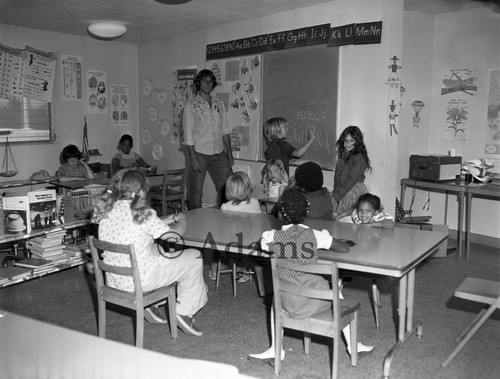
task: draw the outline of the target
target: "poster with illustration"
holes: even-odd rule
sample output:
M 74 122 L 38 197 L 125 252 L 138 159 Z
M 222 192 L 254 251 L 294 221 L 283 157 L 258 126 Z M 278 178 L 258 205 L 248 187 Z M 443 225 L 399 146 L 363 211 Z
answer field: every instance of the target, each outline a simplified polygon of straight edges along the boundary
M 477 94 L 477 78 L 474 71 L 470 68 L 458 68 L 451 69 L 443 75 L 441 93 L 446 102 L 445 108 L 444 139 L 449 140 L 466 140 L 470 99 Z
M 183 115 L 184 105 L 195 97 L 195 92 L 193 84 L 194 79 L 197 73 L 197 66 L 189 66 L 184 68 L 172 68 L 171 73 L 172 101 L 171 100 L 172 112 L 172 123 L 170 141 L 173 143 L 183 142 Z
M 495 165 L 494 172 L 500 172 L 500 70 L 489 70 L 488 79 L 488 91 L 487 114 L 487 124 L 485 127 L 485 133 L 484 138 L 485 144 L 484 153 L 485 157 L 493 161 Z
M 55 54 L 42 51 L 26 46 L 22 54 L 26 59 L 26 66 L 24 82 L 23 96 L 29 98 L 47 102 L 51 102 L 52 98 L 56 65 L 57 55 Z
M 106 80 L 106 72 L 102 71 L 92 70 L 87 70 L 87 112 L 90 114 L 102 114 L 107 113 L 107 94 L 108 90 Z
M 62 101 L 78 101 L 83 100 L 82 66 L 82 58 L 78 56 L 63 54 L 61 56 L 61 71 Z
M 128 86 L 124 85 L 110 85 L 111 107 L 111 126 L 129 126 L 129 97 Z
M 261 129 L 261 119 L 262 73 L 262 60 L 261 55 L 252 55 L 211 61 L 207 61 L 206 68 L 212 71 L 215 75 L 219 84 L 214 90 L 215 94 L 223 100 L 226 108 L 229 126 L 232 132 L 231 138 L 234 158 L 249 159 L 257 159 L 259 150 L 258 146 Z

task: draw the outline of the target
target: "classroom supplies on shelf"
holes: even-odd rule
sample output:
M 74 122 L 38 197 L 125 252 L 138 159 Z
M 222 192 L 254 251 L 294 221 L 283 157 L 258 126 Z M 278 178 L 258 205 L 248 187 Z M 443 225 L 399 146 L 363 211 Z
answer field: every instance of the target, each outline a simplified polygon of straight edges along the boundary
M 16 262 L 16 266 L 30 268 L 36 269 L 44 267 L 50 267 L 54 265 L 54 262 L 51 261 L 46 259 L 30 257 Z
M 0 269 L 0 276 L 3 277 L 7 278 L 10 280 L 15 280 L 27 277 L 31 275 L 31 270 L 27 268 L 15 266 L 8 266 L 8 267 Z
M 49 228 L 59 224 L 56 207 L 56 193 L 55 189 L 33 191 L 28 191 L 29 205 L 29 212 L 31 224 L 31 230 L 36 230 Z
M 29 201 L 28 196 L 13 196 L 9 197 L 3 197 L 1 200 L 0 214 L 2 219 L 0 227 L 0 234 L 8 234 L 29 233 L 31 229 L 29 210 Z

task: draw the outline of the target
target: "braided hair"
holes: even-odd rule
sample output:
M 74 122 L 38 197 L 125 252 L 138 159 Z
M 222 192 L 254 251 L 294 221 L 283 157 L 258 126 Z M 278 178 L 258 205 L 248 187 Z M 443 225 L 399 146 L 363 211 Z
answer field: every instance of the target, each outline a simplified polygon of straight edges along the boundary
M 309 204 L 305 196 L 301 193 L 299 189 L 295 187 L 290 188 L 285 190 L 282 195 L 279 199 L 277 203 L 277 208 L 282 217 L 284 224 L 298 224 L 304 221 L 307 217 L 309 210 Z

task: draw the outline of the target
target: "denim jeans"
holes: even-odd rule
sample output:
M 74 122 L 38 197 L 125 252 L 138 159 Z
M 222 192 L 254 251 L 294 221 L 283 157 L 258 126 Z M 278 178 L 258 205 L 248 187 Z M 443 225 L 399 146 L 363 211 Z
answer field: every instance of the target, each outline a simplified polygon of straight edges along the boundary
M 225 196 L 221 192 L 225 185 L 226 180 L 232 173 L 232 169 L 229 163 L 226 152 L 222 152 L 214 155 L 208 155 L 197 153 L 196 154 L 201 167 L 201 171 L 194 171 L 189 163 L 189 173 L 190 189 L 188 197 L 189 201 L 189 209 L 201 208 L 202 204 L 203 186 L 207 171 L 210 175 L 215 185 L 216 190 L 218 194 L 218 206 L 220 206 L 221 198 Z

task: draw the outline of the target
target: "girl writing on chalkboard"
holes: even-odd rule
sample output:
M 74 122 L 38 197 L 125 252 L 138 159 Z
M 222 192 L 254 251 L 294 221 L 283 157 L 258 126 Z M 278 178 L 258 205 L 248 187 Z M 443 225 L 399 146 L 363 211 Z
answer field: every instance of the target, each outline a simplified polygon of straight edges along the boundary
M 275 117 L 266 121 L 264 125 L 264 135 L 267 147 L 264 153 L 264 157 L 268 161 L 271 159 L 278 159 L 283 162 L 286 173 L 289 174 L 289 160 L 292 158 L 300 158 L 307 150 L 315 139 L 315 136 L 312 130 L 308 133 L 308 139 L 304 145 L 297 149 L 286 141 L 288 125 L 286 120 L 282 117 Z
M 367 188 L 364 182 L 366 170 L 371 171 L 371 166 L 361 130 L 356 126 L 348 126 L 342 133 L 336 143 L 338 151 L 338 157 L 334 177 L 334 186 L 332 196 L 334 211 L 337 214 L 355 206 L 360 196 L 368 192 Z

